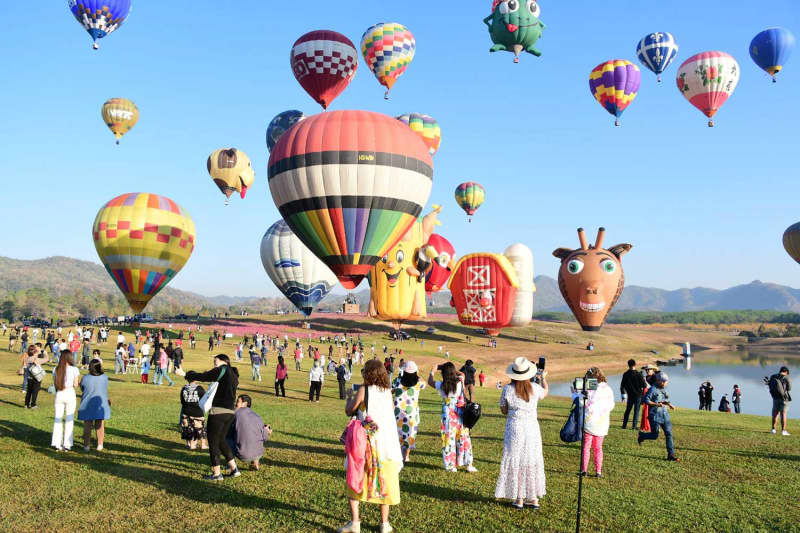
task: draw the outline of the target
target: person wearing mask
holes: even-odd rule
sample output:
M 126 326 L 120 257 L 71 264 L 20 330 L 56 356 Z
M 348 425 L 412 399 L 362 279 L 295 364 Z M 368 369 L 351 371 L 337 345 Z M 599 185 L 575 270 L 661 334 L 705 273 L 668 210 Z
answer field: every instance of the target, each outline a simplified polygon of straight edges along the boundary
M 475 378 L 476 370 L 471 359 L 468 359 L 465 363 L 461 368 L 460 371 L 464 376 L 464 383 L 466 395 L 467 399 L 471 402 L 473 400 L 473 396 L 475 384 Z
M 180 394 L 181 408 L 180 420 L 181 420 L 181 438 L 186 441 L 187 448 L 191 450 L 195 450 L 199 442 L 202 450 L 208 449 L 208 445 L 206 436 L 204 412 L 199 403 L 206 391 L 199 385 L 197 381 L 189 381 L 182 389 Z
M 790 393 L 791 389 L 791 383 L 788 377 L 789 373 L 788 367 L 782 366 L 778 373 L 771 375 L 768 381 L 769 392 L 773 399 L 772 414 L 772 426 L 771 433 L 775 435 L 777 422 L 780 417 L 781 423 L 782 435 L 786 437 L 790 435 L 786 428 L 787 426 L 787 413 L 791 397 Z
M 324 379 L 324 372 L 318 360 L 315 360 L 312 368 L 309 374 L 309 402 L 314 401 L 319 402 L 319 398 Z
M 69 351 L 63 351 L 59 363 L 53 371 L 54 385 L 56 392 L 54 401 L 55 415 L 51 444 L 57 451 L 70 450 L 73 444 L 74 417 L 76 405 L 76 397 L 75 388 L 79 385 L 80 371 L 73 363 L 73 354 Z
M 626 429 L 631 411 L 633 410 L 632 429 L 636 431 L 642 397 L 647 384 L 644 378 L 640 372 L 636 370 L 636 361 L 631 358 L 628 362 L 628 370 L 623 374 L 620 386 L 621 395 L 626 402 L 626 406 L 623 418 L 622 429 Z
M 259 415 L 252 410 L 252 398 L 248 395 L 240 395 L 237 399 L 234 420 L 227 438 L 228 444 L 236 458 L 251 465 L 254 470 L 259 470 L 259 462 L 264 453 L 264 443 L 268 441 L 272 433 L 271 427 L 265 424 Z
M 679 459 L 675 454 L 672 426 L 668 409 L 675 409 L 670 402 L 668 393 L 666 389 L 669 379 L 668 375 L 663 370 L 655 374 L 654 383 L 650 388 L 644 398 L 644 403 L 648 405 L 649 409 L 649 424 L 652 430 L 646 433 L 642 431 L 639 432 L 637 441 L 640 446 L 644 440 L 654 440 L 658 439 L 659 433 L 659 428 L 663 430 L 666 439 L 667 459 L 670 461 L 679 461 Z
M 737 384 L 735 384 L 733 389 L 732 398 L 732 402 L 734 406 L 734 410 L 736 414 L 740 414 L 740 406 L 742 394 L 741 390 Z
M 377 456 L 377 468 L 372 468 L 371 461 L 360 464 L 360 474 L 363 480 L 357 493 L 349 482 L 347 492 L 352 520 L 339 529 L 339 533 L 361 533 L 360 522 L 359 505 L 361 501 L 380 505 L 381 524 L 380 533 L 391 533 L 393 529 L 389 522 L 389 507 L 400 503 L 399 471 L 404 467 L 399 442 L 395 428 L 395 420 L 391 389 L 389 378 L 382 363 L 376 360 L 369 360 L 362 369 L 363 383 L 354 394 L 352 389 L 348 391 L 345 412 L 347 416 L 357 416 L 366 423 L 369 431 L 367 435 L 373 454 Z M 348 479 L 359 477 L 353 471 L 359 469 L 357 462 L 348 457 Z M 352 454 L 354 450 L 348 445 L 348 454 Z M 381 478 L 384 483 L 376 483 Z
M 537 375 L 537 366 L 523 357 L 517 357 L 507 369 L 506 374 L 512 381 L 502 389 L 500 401 L 501 412 L 507 417 L 506 421 L 500 470 L 495 489 L 495 498 L 511 500 L 514 507 L 521 510 L 526 505 L 539 510 L 539 499 L 546 494 L 546 484 L 541 436 L 537 412 L 538 402 L 549 394 L 549 387 L 546 380 L 546 370 L 541 373 L 541 385 L 530 380 Z
M 345 366 L 345 359 L 341 357 L 339 365 L 335 366 L 335 372 L 337 381 L 339 388 L 339 399 L 344 400 L 345 398 L 345 387 L 349 372 Z M 332 365 L 335 362 L 331 361 Z
M 27 353 L 24 363 L 24 370 L 28 375 L 28 379 L 25 400 L 25 409 L 38 409 L 37 402 L 42 380 L 44 377 L 44 371 L 41 366 L 48 361 L 48 357 L 44 355 L 38 344 L 35 344 L 28 347 Z
M 177 375 L 186 377 L 189 382 L 197 381 L 210 383 L 217 382 L 217 390 L 213 398 L 207 424 L 207 433 L 212 471 L 211 475 L 205 475 L 204 479 L 212 481 L 222 481 L 224 478 L 221 472 L 219 456 L 223 456 L 229 467 L 228 477 L 238 477 L 240 473 L 236 465 L 233 453 L 226 441 L 226 437 L 234 420 L 236 392 L 239 382 L 239 376 L 237 368 L 231 366 L 229 357 L 225 354 L 219 353 L 214 358 L 214 368 L 206 372 L 200 372 L 177 370 Z
M 443 466 L 449 472 L 456 472 L 458 466 L 465 466 L 468 472 L 478 472 L 473 463 L 472 445 L 469 430 L 463 424 L 463 409 L 465 405 L 463 389 L 463 374 L 459 373 L 452 362 L 447 362 L 438 366 L 442 377 L 441 381 L 434 381 L 434 369 L 432 368 L 428 377 L 428 384 L 439 392 L 442 402 L 441 429 Z
M 105 421 L 111 418 L 111 404 L 108 394 L 108 376 L 103 373 L 101 361 L 93 360 L 89 364 L 89 374 L 82 377 L 80 383 L 82 394 L 80 405 L 78 409 L 78 420 L 83 421 L 83 433 L 84 451 L 90 451 L 91 431 L 94 426 L 97 442 L 96 451 L 102 451 L 104 443 Z
M 588 466 L 590 450 L 594 453 L 594 461 L 596 476 L 602 478 L 603 456 L 603 442 L 609 431 L 610 419 L 610 414 L 614 407 L 614 399 L 612 391 L 603 372 L 598 367 L 590 367 L 583 379 L 596 379 L 598 383 L 597 389 L 588 391 L 586 396 L 584 421 L 585 427 L 585 433 L 582 451 L 582 465 L 581 474 L 585 476 Z
M 288 370 L 285 363 L 283 355 L 279 355 L 277 361 L 275 379 L 275 393 L 276 397 L 279 396 L 279 388 L 281 394 L 284 398 L 286 397 L 285 386 L 285 382 L 288 378 Z
M 408 462 L 411 451 L 415 449 L 415 443 L 420 421 L 419 401 L 422 390 L 426 387 L 426 383 L 418 378 L 418 365 L 413 361 L 407 361 L 403 373 L 393 382 L 392 387 L 394 402 L 394 413 L 404 462 Z

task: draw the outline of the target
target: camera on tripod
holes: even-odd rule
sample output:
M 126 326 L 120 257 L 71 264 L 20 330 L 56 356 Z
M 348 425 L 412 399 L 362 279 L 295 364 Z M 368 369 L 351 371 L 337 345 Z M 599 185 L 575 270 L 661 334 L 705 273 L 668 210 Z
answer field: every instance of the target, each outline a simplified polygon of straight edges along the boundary
M 597 390 L 598 386 L 598 380 L 595 378 L 587 378 L 579 377 L 574 379 L 572 385 L 574 390 L 580 392 L 585 392 L 595 390 Z

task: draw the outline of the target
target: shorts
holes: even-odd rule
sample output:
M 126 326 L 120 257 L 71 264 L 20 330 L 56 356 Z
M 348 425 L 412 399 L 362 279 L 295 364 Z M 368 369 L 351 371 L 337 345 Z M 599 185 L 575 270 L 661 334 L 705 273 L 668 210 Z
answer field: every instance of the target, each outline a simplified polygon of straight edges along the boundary
M 788 402 L 782 399 L 773 398 L 773 404 L 772 411 L 773 415 L 784 412 L 788 410 Z

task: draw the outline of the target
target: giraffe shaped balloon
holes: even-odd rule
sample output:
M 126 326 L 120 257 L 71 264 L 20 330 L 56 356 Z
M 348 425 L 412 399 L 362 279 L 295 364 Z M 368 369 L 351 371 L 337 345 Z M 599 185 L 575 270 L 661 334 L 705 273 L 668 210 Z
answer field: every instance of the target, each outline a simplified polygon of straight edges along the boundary
M 558 248 L 552 254 L 561 260 L 558 276 L 559 287 L 563 297 L 584 331 L 597 331 L 602 327 L 608 314 L 619 299 L 624 287 L 624 274 L 621 263 L 621 257 L 631 249 L 632 245 L 627 243 L 615 245 L 607 249 L 601 248 L 606 228 L 600 227 L 598 233 L 596 243 L 592 245 L 588 244 L 583 227 L 577 230 L 580 243 L 580 249 Z

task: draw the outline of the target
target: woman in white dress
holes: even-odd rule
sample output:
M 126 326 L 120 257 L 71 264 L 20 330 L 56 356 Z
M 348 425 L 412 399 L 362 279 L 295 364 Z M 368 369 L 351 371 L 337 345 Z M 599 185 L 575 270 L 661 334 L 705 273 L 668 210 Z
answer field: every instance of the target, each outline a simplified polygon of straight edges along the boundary
M 541 386 L 530 381 L 536 374 L 536 365 L 530 362 L 524 357 L 518 357 L 508 368 L 506 373 L 512 381 L 502 389 L 500 407 L 503 414 L 507 415 L 502 458 L 495 493 L 495 498 L 512 500 L 514 508 L 521 509 L 526 505 L 539 510 L 539 499 L 545 495 L 545 477 L 541 435 L 537 417 L 537 402 L 546 397 L 549 391 L 545 371 L 541 375 Z

